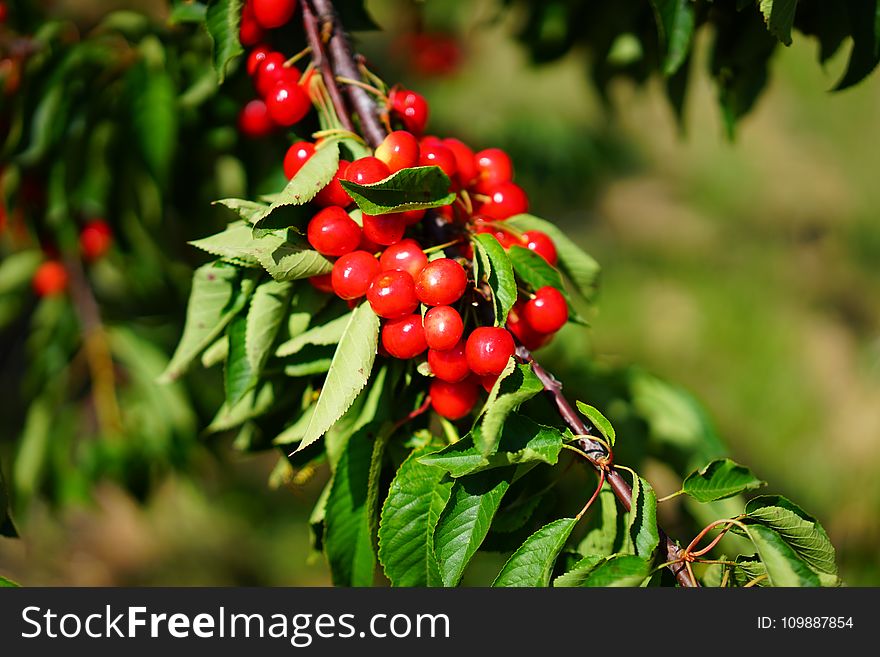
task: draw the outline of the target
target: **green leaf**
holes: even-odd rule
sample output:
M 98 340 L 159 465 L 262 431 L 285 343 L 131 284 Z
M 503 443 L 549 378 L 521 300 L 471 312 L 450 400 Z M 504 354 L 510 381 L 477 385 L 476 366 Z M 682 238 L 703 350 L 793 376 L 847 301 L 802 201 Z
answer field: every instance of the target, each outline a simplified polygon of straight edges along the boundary
M 570 239 L 555 225 L 545 220 L 526 214 L 515 216 L 505 220 L 505 224 L 520 231 L 537 230 L 543 232 L 549 236 L 553 242 L 558 254 L 558 267 L 571 281 L 574 285 L 576 290 L 586 299 L 591 299 L 595 291 L 598 279 L 600 268 L 597 262 Z
M 508 560 L 492 584 L 493 587 L 545 587 L 549 585 L 555 562 L 577 522 L 577 518 L 563 518 L 549 523 L 527 538 Z
M 165 185 L 169 180 L 173 160 L 178 142 L 178 124 L 177 91 L 170 75 L 163 69 L 143 62 L 129 71 L 127 82 L 127 92 L 130 104 L 131 124 L 134 131 L 134 139 L 141 152 L 148 167 L 160 185 Z
M 437 585 L 441 580 L 439 568 L 434 553 L 434 532 L 439 515 L 449 498 L 453 483 L 451 479 L 446 478 L 443 470 L 423 464 L 419 459 L 435 448 L 429 446 L 414 451 L 402 464 L 392 482 L 381 512 L 378 555 L 386 574 L 393 586 L 404 587 Z
M 556 465 L 563 442 L 563 434 L 556 429 L 538 424 L 524 416 L 512 415 L 503 428 L 497 451 L 490 455 L 485 455 L 474 443 L 474 438 L 472 434 L 440 450 L 421 457 L 421 463 L 439 468 L 456 478 L 480 471 L 528 462 L 541 462 Z
M 834 547 L 823 527 L 812 517 L 786 498 L 779 496 L 759 496 L 749 501 L 745 509 L 746 516 L 742 519 L 746 524 L 759 523 L 777 532 L 804 562 L 816 571 L 833 575 L 837 575 L 837 570 Z
M 485 280 L 491 289 L 495 316 L 495 326 L 504 326 L 510 309 L 516 301 L 518 293 L 512 265 L 507 253 L 494 236 L 488 233 L 482 233 L 471 236 L 474 248 L 475 277 L 477 281 Z
M 659 533 L 657 523 L 657 498 L 652 486 L 640 476 L 634 476 L 632 498 L 628 532 L 635 554 L 652 560 L 659 543 Z
M 13 462 L 12 481 L 18 504 L 23 504 L 30 500 L 37 492 L 42 482 L 46 469 L 51 457 L 53 418 L 57 412 L 48 393 L 44 393 L 33 401 L 28 409 L 23 430 L 18 442 L 18 448 Z
M 746 467 L 738 464 L 729 459 L 719 459 L 711 462 L 703 468 L 688 475 L 683 483 L 683 491 L 698 502 L 705 503 L 726 498 L 764 486 L 767 483 L 759 479 Z
M 786 46 L 790 46 L 792 42 L 791 31 L 794 21 L 798 0 L 760 0 L 759 5 L 760 10 L 763 15 L 768 30 Z
M 297 353 L 308 345 L 319 345 L 324 346 L 336 344 L 340 341 L 347 325 L 351 318 L 352 313 L 347 313 L 322 325 L 313 327 L 302 333 L 279 345 L 275 354 L 280 357 L 290 356 Z
M 45 258 L 39 249 L 31 249 L 5 255 L 0 263 L 0 295 L 11 294 L 30 285 L 33 275 Z
M 276 401 L 275 386 L 270 382 L 266 382 L 248 393 L 237 403 L 231 406 L 224 402 L 205 432 L 214 433 L 231 429 L 240 425 L 249 420 L 261 415 L 270 409 Z
M 254 237 L 252 227 L 242 222 L 233 222 L 228 225 L 224 231 L 201 239 L 187 242 L 191 245 L 217 257 L 233 259 L 242 263 L 261 266 L 254 252 L 260 245 L 260 241 Z M 284 239 L 276 235 L 268 235 L 261 239 L 270 240 L 273 245 L 280 245 Z
M 324 518 L 325 528 L 324 542 L 334 584 L 338 586 L 370 586 L 373 581 L 376 564 L 376 558 L 371 529 L 372 518 L 375 514 L 374 493 L 370 490 L 378 485 L 378 472 L 384 448 L 385 439 L 377 424 L 368 424 L 352 435 L 337 465 L 326 506 Z
M 251 366 L 247 355 L 246 342 L 247 319 L 244 315 L 233 318 L 227 330 L 227 336 L 229 343 L 228 353 L 225 366 L 225 375 L 224 379 L 226 398 L 226 403 L 230 406 L 236 405 L 248 391 L 252 389 L 256 383 L 257 377 Z
M 513 244 L 507 251 L 508 255 L 517 277 L 528 286 L 534 290 L 547 286 L 557 289 L 565 298 L 568 306 L 569 321 L 585 324 L 586 322 L 580 317 L 572 304 L 570 296 L 564 286 L 560 272 L 546 261 L 543 257 L 528 248 Z
M 297 450 L 301 450 L 320 438 L 348 409 L 363 388 L 367 385 L 376 355 L 379 331 L 379 319 L 367 303 L 362 303 L 354 311 L 335 352 L 313 415 Z
M 818 575 L 799 557 L 795 551 L 779 534 L 768 527 L 760 524 L 746 525 L 746 533 L 755 546 L 759 556 L 766 569 L 768 580 L 772 586 L 781 587 L 817 587 L 821 585 Z
M 267 214 L 269 210 L 269 205 L 265 203 L 243 199 L 233 198 L 225 198 L 213 202 L 212 205 L 221 205 L 235 212 L 241 219 L 250 224 L 254 224 L 261 218 Z
M 248 363 L 255 376 L 259 376 L 272 353 L 272 348 L 285 317 L 292 289 L 292 283 L 269 281 L 258 286 L 254 291 L 246 318 L 246 335 L 245 346 Z
M 578 409 L 584 416 L 588 418 L 593 425 L 601 434 L 604 438 L 611 446 L 615 446 L 616 433 L 611 423 L 599 410 L 592 406 L 579 401 L 576 401 Z
M 505 422 L 509 414 L 519 408 L 521 404 L 543 391 L 543 385 L 532 370 L 530 364 L 518 364 L 509 375 L 499 379 L 496 383 L 497 391 L 494 387 L 492 393 L 483 409 L 478 431 L 474 431 L 474 441 L 484 455 L 488 456 L 495 451 Z
M 440 570 L 443 586 L 457 586 L 467 565 L 487 535 L 493 518 L 514 476 L 515 466 L 478 473 L 456 480 L 447 503 L 439 517 L 434 535 L 434 548 Z
M 222 84 L 226 77 L 230 63 L 244 52 L 239 39 L 240 20 L 243 6 L 243 0 L 211 0 L 208 5 L 206 15 L 206 26 L 212 41 L 213 61 L 218 83 Z
M 273 196 L 271 204 L 262 215 L 258 215 L 253 218 L 253 225 L 257 225 L 279 207 L 304 205 L 313 199 L 334 177 L 337 172 L 339 164 L 339 141 L 328 141 L 313 154 L 279 194 Z
M 834 90 L 839 91 L 854 86 L 868 76 L 880 62 L 880 8 L 876 0 L 846 0 L 844 4 L 846 13 L 848 14 L 853 44 L 846 70 L 840 81 L 835 85 Z
M 207 10 L 207 6 L 200 2 L 189 2 L 185 0 L 179 0 L 174 3 L 168 18 L 169 24 L 202 23 L 206 20 Z
M 651 561 L 641 556 L 631 555 L 612 555 L 594 563 L 595 557 L 591 556 L 587 557 L 577 564 L 567 573 L 554 580 L 554 587 L 638 587 L 650 575 Z
M 276 281 L 288 281 L 297 280 L 328 273 L 332 270 L 332 263 L 322 255 L 313 250 L 305 248 L 301 244 L 293 244 L 288 241 L 273 249 L 256 249 L 256 256 L 262 266 Z
M 295 354 L 284 359 L 283 363 L 285 375 L 289 377 L 303 377 L 328 372 L 331 366 L 334 353 L 333 345 L 322 346 L 309 345 Z
M 657 22 L 658 35 L 665 52 L 663 63 L 663 74 L 667 76 L 674 75 L 685 61 L 691 48 L 695 25 L 694 5 L 692 0 L 651 0 Z
M 20 585 L 13 581 L 2 576 L 0 576 L 0 588 L 18 588 Z
M 346 180 L 339 181 L 363 213 L 370 215 L 378 215 L 411 210 L 435 208 L 448 205 L 455 200 L 455 194 L 449 191 L 450 180 L 438 166 L 403 168 L 381 181 L 367 185 L 362 185 Z

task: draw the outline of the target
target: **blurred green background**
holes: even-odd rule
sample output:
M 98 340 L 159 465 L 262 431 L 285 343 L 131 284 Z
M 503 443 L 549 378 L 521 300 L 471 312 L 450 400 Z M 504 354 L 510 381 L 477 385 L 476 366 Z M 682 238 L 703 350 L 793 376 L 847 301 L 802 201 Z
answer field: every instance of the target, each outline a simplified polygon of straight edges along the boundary
M 706 48 L 698 45 L 682 136 L 657 80 L 640 89 L 626 83 L 612 85 L 610 112 L 591 89 L 581 52 L 538 68 L 511 36 L 517 14 L 500 14 L 495 2 L 429 3 L 420 18 L 393 0 L 373 0 L 367 4 L 386 33 L 359 36 L 359 44 L 386 80 L 400 80 L 424 93 L 431 102 L 433 131 L 461 137 L 477 149 L 495 145 L 510 149 L 535 213 L 561 223 L 603 266 L 601 290 L 589 331 L 570 326 L 544 357 L 547 366 L 573 375 L 591 367 L 635 364 L 691 390 L 708 408 L 733 457 L 770 482 L 768 492 L 788 495 L 823 522 L 837 548 L 842 577 L 849 586 L 880 586 L 880 353 L 880 159 L 875 122 L 880 114 L 880 76 L 840 94 L 828 93 L 847 59 L 843 51 L 823 71 L 815 62 L 816 43 L 800 35 L 773 59 L 770 87 L 741 125 L 735 142 L 727 141 L 705 66 Z M 330 583 L 321 556 L 309 556 L 307 516 L 323 482 L 323 473 L 292 490 L 271 491 L 265 484 L 276 457 L 242 455 L 217 442 L 206 445 L 189 473 L 171 475 L 143 502 L 110 483 L 97 488 L 93 504 L 58 511 L 37 503 L 19 522 L 23 540 L 0 539 L 0 572 L 26 585 L 309 585 Z M 398 37 L 417 29 L 444 34 L 445 53 L 456 52 L 457 66 L 439 69 L 411 56 L 412 44 Z M 660 468 L 644 473 L 662 496 L 678 487 Z

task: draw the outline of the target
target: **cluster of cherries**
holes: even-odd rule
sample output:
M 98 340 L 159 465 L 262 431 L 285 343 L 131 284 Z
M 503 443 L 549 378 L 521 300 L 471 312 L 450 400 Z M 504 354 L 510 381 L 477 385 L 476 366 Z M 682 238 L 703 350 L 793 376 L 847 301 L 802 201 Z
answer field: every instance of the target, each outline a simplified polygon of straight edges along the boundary
M 89 221 L 84 225 L 79 234 L 79 247 L 81 256 L 87 261 L 94 261 L 100 259 L 111 247 L 113 240 L 112 231 L 109 225 L 102 219 L 94 219 Z M 56 257 L 45 261 L 38 267 L 32 279 L 32 286 L 38 296 L 47 297 L 59 295 L 66 291 L 69 281 L 69 275 L 65 266 Z

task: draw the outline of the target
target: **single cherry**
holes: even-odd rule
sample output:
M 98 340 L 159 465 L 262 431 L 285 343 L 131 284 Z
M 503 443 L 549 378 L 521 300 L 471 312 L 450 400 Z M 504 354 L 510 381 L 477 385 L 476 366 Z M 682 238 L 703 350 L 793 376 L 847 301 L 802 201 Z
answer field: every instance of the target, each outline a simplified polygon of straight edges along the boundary
M 238 124 L 241 133 L 250 138 L 259 138 L 264 137 L 270 134 L 275 130 L 277 126 L 270 116 L 266 105 L 263 100 L 256 99 L 247 103 L 239 113 Z
M 466 348 L 466 355 L 468 364 L 472 371 L 480 376 L 500 374 L 515 351 L 515 344 L 513 338 L 508 330 L 502 327 L 479 327 L 473 331 L 467 339 Z
M 292 179 L 308 160 L 316 151 L 314 144 L 304 141 L 299 141 L 291 145 L 284 158 L 283 165 L 284 173 L 288 179 Z
M 66 290 L 69 278 L 68 273 L 64 266 L 59 261 L 51 260 L 41 264 L 36 271 L 32 280 L 33 288 L 38 296 L 43 297 L 47 297 L 59 295 Z
M 403 237 L 406 227 L 405 219 L 398 214 L 371 215 L 363 214 L 362 216 L 363 232 L 366 238 L 380 245 L 392 245 L 398 243 Z
M 428 259 L 418 242 L 412 239 L 406 239 L 387 247 L 380 257 L 379 262 L 382 270 L 400 270 L 408 272 L 415 279 L 428 263 Z
M 109 249 L 113 241 L 111 228 L 105 221 L 99 219 L 91 221 L 85 225 L 80 233 L 79 238 L 80 251 L 86 260 L 96 260 L 105 254 Z
M 421 316 L 417 314 L 411 314 L 400 318 L 386 321 L 382 329 L 381 336 L 382 345 L 389 354 L 399 359 L 410 359 L 422 353 L 427 349 Z
M 260 65 L 272 51 L 267 45 L 259 45 L 250 52 L 247 58 L 246 69 L 250 77 L 255 75 Z
M 251 0 L 250 4 L 252 5 L 254 17 L 261 26 L 266 29 L 271 29 L 280 27 L 289 22 L 296 8 L 296 0 Z
M 314 200 L 318 205 L 325 206 L 335 206 L 346 207 L 352 203 L 352 200 L 339 181 L 344 177 L 346 170 L 350 163 L 346 160 L 340 160 L 337 171 L 330 183 L 326 186 L 316 195 Z
M 404 168 L 414 167 L 418 164 L 419 156 L 419 145 L 417 139 L 409 132 L 401 130 L 391 132 L 375 150 L 375 157 L 384 162 L 392 173 Z
M 452 151 L 440 142 L 436 143 L 422 144 L 420 151 L 419 166 L 437 166 L 441 168 L 448 177 L 453 180 L 457 172 L 457 166 L 456 159 Z
M 449 306 L 436 306 L 431 308 L 425 313 L 424 320 L 425 335 L 428 345 L 431 349 L 443 351 L 454 347 L 461 339 L 464 330 L 463 321 L 458 311 Z
M 446 350 L 439 350 L 429 347 L 427 360 L 430 367 L 435 376 L 443 381 L 454 382 L 461 381 L 468 377 L 471 373 L 466 357 L 466 342 L 462 340 Z
M 380 181 L 388 177 L 391 173 L 388 166 L 381 160 L 375 157 L 364 157 L 352 162 L 347 168 L 343 179 L 362 185 L 369 185 Z
M 349 216 L 342 207 L 330 206 L 317 213 L 310 221 L 307 227 L 307 237 L 309 242 L 316 251 L 327 256 L 341 256 L 356 249 L 361 239 L 361 228 Z
M 396 88 L 389 94 L 389 104 L 391 109 L 400 119 L 409 132 L 419 134 L 423 132 L 428 120 L 429 110 L 428 104 L 424 97 L 416 92 L 402 88 Z
M 474 157 L 474 161 L 478 174 L 481 185 L 494 186 L 500 183 L 512 181 L 513 175 L 513 167 L 511 159 L 506 152 L 497 148 L 488 148 L 477 153 Z
M 457 173 L 458 180 L 461 186 L 468 189 L 478 177 L 478 170 L 473 152 L 468 146 L 458 139 L 448 138 L 443 140 L 443 145 L 451 151 L 456 161 Z
M 528 199 L 523 189 L 514 183 L 509 181 L 499 183 L 487 190 L 488 200 L 480 208 L 481 213 L 493 219 L 502 220 L 518 214 L 525 213 L 528 209 Z
M 355 299 L 364 296 L 373 278 L 380 272 L 379 261 L 368 251 L 356 250 L 341 256 L 334 264 L 331 274 L 331 281 L 334 292 L 341 298 L 347 300 Z
M 460 419 L 471 412 L 478 398 L 478 386 L 470 380 L 466 380 L 454 383 L 447 382 L 439 379 L 433 379 L 429 389 L 429 393 L 433 410 L 443 417 L 452 420 Z
M 287 127 L 294 125 L 303 119 L 311 107 L 311 102 L 306 94 L 296 82 L 282 80 L 277 83 L 266 99 L 266 104 L 270 115 L 275 123 Z
M 416 292 L 419 300 L 427 305 L 434 306 L 449 305 L 461 298 L 467 286 L 467 274 L 460 264 L 450 258 L 441 258 L 428 263 L 420 273 L 416 283 Z
M 535 296 L 524 305 L 523 316 L 526 322 L 536 331 L 540 333 L 552 333 L 560 329 L 568 321 L 568 310 L 565 298 L 557 289 L 551 286 L 545 286 L 540 288 L 535 292 Z
M 550 265 L 556 265 L 558 256 L 555 246 L 551 238 L 543 232 L 535 230 L 527 231 L 523 234 L 523 242 L 526 247 L 544 258 Z
M 552 337 L 552 334 L 541 333 L 535 330 L 524 318 L 524 303 L 518 300 L 511 309 L 508 316 L 506 325 L 508 329 L 516 338 L 521 343 L 530 351 L 534 351 L 540 348 L 549 342 Z
M 373 279 L 367 291 L 367 299 L 376 314 L 387 319 L 396 319 L 412 313 L 418 306 L 418 300 L 415 293 L 415 284 L 412 278 L 407 272 L 396 270 L 381 272 Z

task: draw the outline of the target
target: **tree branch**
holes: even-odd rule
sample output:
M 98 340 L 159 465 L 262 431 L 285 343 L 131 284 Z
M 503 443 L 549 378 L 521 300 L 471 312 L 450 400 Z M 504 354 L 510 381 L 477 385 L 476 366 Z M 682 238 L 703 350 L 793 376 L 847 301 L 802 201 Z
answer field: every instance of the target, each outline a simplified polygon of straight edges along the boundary
M 304 7 L 311 2 L 320 22 L 322 34 L 329 35 L 327 45 L 333 70 L 340 76 L 354 80 L 362 80 L 349 38 L 345 33 L 331 0 L 311 0 L 303 3 Z M 359 119 L 363 135 L 370 146 L 376 148 L 384 139 L 386 132 L 379 118 L 376 104 L 373 98 L 366 90 L 354 85 L 346 85 L 345 88 L 351 104 Z

